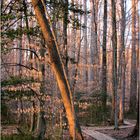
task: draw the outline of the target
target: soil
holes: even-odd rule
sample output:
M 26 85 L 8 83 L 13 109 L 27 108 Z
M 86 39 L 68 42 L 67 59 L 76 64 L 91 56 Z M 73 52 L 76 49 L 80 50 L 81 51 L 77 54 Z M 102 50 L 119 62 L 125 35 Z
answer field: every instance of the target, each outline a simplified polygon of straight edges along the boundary
M 93 138 L 92 137 L 87 135 L 83 133 L 84 139 L 85 140 L 97 140 Z
M 87 135 L 84 133 L 82 133 L 84 138 L 84 140 L 97 140 L 91 137 L 92 136 Z M 69 136 L 69 132 L 67 131 L 65 131 L 63 137 L 64 140 L 68 140 Z
M 109 129 L 111 130 L 106 129 L 102 130 L 97 130 L 100 132 L 108 135 L 116 139 L 117 140 L 139 140 L 138 136 L 137 138 L 135 137 L 131 137 L 133 138 L 128 137 L 131 133 L 133 131 L 134 127 L 129 127 L 131 128 L 124 128 L 117 130 Z

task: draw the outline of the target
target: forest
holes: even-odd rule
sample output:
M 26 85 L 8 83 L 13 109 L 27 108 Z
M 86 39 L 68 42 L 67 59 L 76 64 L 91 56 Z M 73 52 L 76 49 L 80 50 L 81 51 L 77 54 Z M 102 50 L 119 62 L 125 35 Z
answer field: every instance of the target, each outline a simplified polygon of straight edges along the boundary
M 1 100 L 1 113 L 0 117 L 1 121 L 1 140 L 139 140 L 139 110 L 140 78 L 140 0 L 1 0 L 0 20 L 1 32 L 0 36 L 1 40 Z

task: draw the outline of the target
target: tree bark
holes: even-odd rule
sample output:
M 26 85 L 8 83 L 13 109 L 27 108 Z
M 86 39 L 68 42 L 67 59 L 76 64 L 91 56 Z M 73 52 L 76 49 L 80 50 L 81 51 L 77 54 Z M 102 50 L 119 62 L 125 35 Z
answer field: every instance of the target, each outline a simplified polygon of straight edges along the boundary
M 30 31 L 28 30 L 30 30 L 28 17 L 27 6 L 27 1 L 25 0 L 23 0 L 23 11 L 25 18 L 25 22 L 27 31 Z M 34 132 L 36 123 L 36 113 L 34 112 L 31 113 L 31 117 L 30 130 L 28 131 L 33 132 Z M 30 48 L 31 37 L 30 39 L 30 34 L 31 33 L 27 32 L 27 35 L 26 33 L 28 41 L 29 49 L 32 50 L 31 46 Z M 29 57 L 31 61 L 30 63 L 30 67 L 34 67 L 33 66 L 32 62 L 33 63 L 32 61 L 33 55 L 31 51 L 30 54 L 29 53 L 30 57 Z M 33 103 L 33 108 L 35 111 L 35 101 L 31 102 Z M 28 55 L 27 53 L 26 55 Z
M 46 121 L 44 115 L 45 115 L 44 106 L 44 101 L 43 101 L 41 96 L 39 98 L 39 106 L 40 110 L 38 114 L 38 129 L 37 127 L 38 134 L 38 138 L 39 140 L 43 140 L 45 139 L 46 125 Z M 46 79 L 45 70 L 45 62 L 43 61 L 40 68 L 41 70 L 42 76 L 41 80 L 42 78 L 41 82 L 40 91 L 41 95 L 43 95 L 45 94 L 45 77 Z M 45 48 L 45 39 L 44 39 L 42 34 L 41 33 L 42 38 L 41 39 L 41 46 L 40 55 L 42 60 L 45 60 L 45 51 L 47 51 L 43 48 Z
M 140 21 L 139 17 L 138 10 L 137 10 L 137 83 L 138 87 L 137 88 L 138 95 L 138 99 L 137 103 L 138 101 L 137 106 L 137 121 L 135 127 L 130 136 L 131 137 L 139 137 L 139 114 L 140 110 L 139 105 L 139 100 L 140 96 L 139 98 L 140 92 L 140 54 L 139 56 L 140 52 L 139 45 L 140 34 L 139 29 L 140 31 L 140 24 L 139 19 Z M 138 3 L 137 4 L 137 9 L 138 9 Z M 138 0 L 136 1 L 138 2 Z
M 19 32 L 18 30 L 19 37 L 18 46 L 19 48 L 18 61 L 19 64 L 22 64 L 22 58 L 23 60 L 22 55 L 22 49 L 21 51 L 22 47 L 22 10 L 20 13 L 21 18 L 19 24 Z M 22 76 L 22 70 L 21 66 L 18 66 L 18 72 L 19 76 Z M 21 9 L 22 5 L 21 2 L 19 6 L 20 6 Z
M 71 40 L 70 41 L 71 45 L 70 43 L 71 48 L 70 52 L 71 50 L 70 57 L 72 61 L 74 61 L 70 64 L 72 65 L 71 68 L 72 66 L 71 71 L 71 75 L 68 76 L 71 76 L 72 80 L 71 81 L 71 86 L 73 86 L 75 79 L 74 74 L 75 76 L 75 70 L 76 72 L 75 68 L 75 64 L 73 62 L 75 62 L 76 60 L 76 42 L 79 42 L 76 40 L 77 36 L 77 29 L 75 28 L 75 24 L 76 23 L 74 23 L 72 28 L 71 31 Z M 74 11 L 72 14 L 73 23 L 74 22 L 75 22 L 75 20 L 77 15 Z M 71 1 L 73 6 L 74 6 L 75 2 L 74 4 L 75 0 L 73 0 Z M 78 3 L 77 4 L 78 6 Z
M 53 71 L 57 81 L 61 94 L 66 112 L 67 117 L 69 126 L 70 138 L 73 139 L 82 140 L 83 138 L 80 127 L 77 122 L 75 112 L 73 103 L 72 98 L 72 94 L 70 88 L 64 68 L 64 66 L 60 57 L 60 56 L 57 44 L 55 39 L 50 28 L 50 27 L 47 17 L 46 19 L 44 8 L 42 2 L 37 0 L 32 0 L 32 2 L 35 12 L 36 17 L 40 26 L 47 45 L 48 51 L 50 58 L 51 67 Z
M 97 14 L 98 10 L 97 9 L 98 5 L 96 1 L 95 0 L 91 0 L 91 36 L 90 49 L 90 53 L 89 51 L 90 55 L 89 57 L 90 61 L 90 65 L 94 67 L 90 67 L 89 70 L 89 79 L 88 77 L 89 82 L 93 82 L 92 81 L 97 79 L 97 62 L 98 56 L 97 41 L 97 16 L 98 12 Z
M 33 111 L 31 114 L 31 119 L 30 132 L 34 132 L 34 131 L 36 127 L 36 114 L 35 110 L 36 106 L 35 105 L 35 101 L 33 99 L 32 103 Z
M 68 0 L 64 0 L 63 5 L 64 9 L 63 22 L 63 38 L 64 44 L 63 42 L 64 55 L 63 53 L 64 57 L 64 64 L 67 76 L 68 76 L 68 59 L 69 61 L 68 57 L 68 53 L 67 38 L 67 33 L 68 19 Z
M 85 26 L 83 31 L 84 37 L 84 45 L 82 51 L 83 59 L 82 64 L 83 62 L 83 76 L 82 74 L 83 78 L 83 81 L 86 85 L 87 86 L 88 77 L 87 68 L 87 11 L 86 13 L 87 9 L 87 0 L 84 0 L 84 13 L 85 11 L 84 16 L 84 26 Z
M 72 35 L 76 38 L 75 41 L 77 41 L 73 43 L 76 45 L 75 43 L 77 43 L 77 52 L 75 53 L 75 52 L 73 49 L 74 53 L 73 55 L 75 56 L 71 58 L 75 58 L 74 59 L 76 63 L 75 67 L 75 71 L 73 71 L 73 74 L 72 72 L 74 78 L 73 79 L 72 85 L 72 89 L 71 89 L 73 94 L 74 94 L 73 98 L 74 96 L 74 102 L 75 100 L 75 91 L 76 83 L 78 80 L 78 71 L 80 60 L 81 45 L 81 40 L 82 42 L 81 35 L 81 28 L 78 32 L 76 29 L 75 34 L 76 35 Z M 82 17 L 83 16 L 79 15 L 79 23 L 81 24 Z M 81 0 L 80 0 L 79 5 L 81 5 Z M 76 1 L 77 6 L 78 5 L 78 1 Z M 74 5 L 74 0 L 72 0 L 73 2 Z M 80 6 L 76 7 L 78 8 L 79 7 L 80 9 Z M 77 17 L 78 19 L 78 15 L 76 15 Z M 76 56 L 75 54 L 76 54 L 78 55 Z M 75 47 L 74 48 L 75 50 Z
M 130 91 L 130 98 L 129 111 L 133 113 L 134 111 L 135 113 L 136 104 L 137 88 L 137 75 L 136 60 L 136 0 L 132 0 L 132 45 L 131 60 L 131 76 Z
M 113 84 L 113 90 L 112 105 L 112 112 L 111 121 L 114 122 L 115 126 L 115 129 L 118 129 L 118 111 L 117 107 L 118 109 L 117 104 L 117 37 L 116 22 L 116 4 L 115 0 L 111 0 L 112 12 L 112 39 L 113 55 L 113 66 L 112 70 Z
M 106 75 L 107 69 L 107 65 L 106 54 L 107 56 L 106 51 L 106 43 L 107 29 L 107 0 L 104 0 L 104 18 L 103 33 L 103 38 L 102 53 L 102 102 L 104 110 L 106 109 L 107 95 L 107 73 Z
M 135 126 L 130 136 L 128 137 L 138 137 L 139 135 L 139 110 L 140 112 L 139 107 L 139 94 L 138 92 L 138 97 L 137 110 L 137 121 Z M 139 90 L 139 92 L 140 92 L 140 91 Z
M 120 30 L 121 34 L 121 38 L 120 42 L 121 48 L 120 55 L 119 60 L 120 58 L 119 62 L 120 60 L 120 65 L 121 69 L 120 78 L 121 88 L 120 86 L 121 90 L 120 100 L 119 107 L 119 123 L 122 124 L 123 124 L 124 118 L 124 113 L 125 103 L 124 105 L 125 97 L 125 72 L 126 68 L 125 59 L 125 46 L 124 42 L 125 36 L 124 37 L 125 33 L 125 26 L 126 22 L 125 17 L 125 8 L 124 3 L 125 5 L 125 0 L 122 0 L 121 3 L 121 32 Z
M 45 138 L 46 127 L 46 123 L 45 116 L 44 118 L 45 113 L 43 109 L 43 102 L 40 98 L 39 105 L 40 111 L 38 115 L 38 125 L 37 123 L 38 126 L 37 131 L 38 135 L 38 139 L 40 140 L 44 140 Z

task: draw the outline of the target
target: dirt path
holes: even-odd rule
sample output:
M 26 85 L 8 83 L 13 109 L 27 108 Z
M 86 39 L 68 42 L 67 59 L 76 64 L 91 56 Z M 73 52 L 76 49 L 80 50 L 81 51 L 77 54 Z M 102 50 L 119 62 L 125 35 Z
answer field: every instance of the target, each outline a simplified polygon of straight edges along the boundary
M 101 133 L 97 131 L 89 130 L 83 130 L 81 131 L 85 133 L 85 134 L 90 136 L 96 139 L 97 140 L 115 140 L 115 139 L 105 134 Z
M 104 134 L 98 131 L 99 130 L 112 130 L 115 128 L 112 126 L 107 126 L 103 127 L 82 127 L 82 132 L 96 139 L 97 140 L 116 140 L 114 138 L 106 134 Z M 124 121 L 125 125 L 119 126 L 120 129 L 134 127 L 135 126 L 135 122 L 129 121 L 130 120 L 126 120 Z
M 86 139 L 91 140 L 93 139 L 91 138 L 98 140 L 115 140 L 115 139 L 107 134 L 103 133 L 102 134 L 102 130 L 108 130 L 113 131 L 114 127 L 112 126 L 108 126 L 102 127 L 98 126 L 100 127 L 87 127 L 83 126 L 82 129 L 82 131 L 85 135 L 90 136 Z M 19 133 L 17 131 L 17 126 L 15 125 L 11 125 L 13 126 L 1 126 L 1 134 L 4 135 L 10 135 Z M 119 126 L 120 129 L 126 128 L 130 128 L 135 126 L 135 121 L 133 121 L 125 120 L 125 125 Z M 101 133 L 100 131 L 101 129 Z

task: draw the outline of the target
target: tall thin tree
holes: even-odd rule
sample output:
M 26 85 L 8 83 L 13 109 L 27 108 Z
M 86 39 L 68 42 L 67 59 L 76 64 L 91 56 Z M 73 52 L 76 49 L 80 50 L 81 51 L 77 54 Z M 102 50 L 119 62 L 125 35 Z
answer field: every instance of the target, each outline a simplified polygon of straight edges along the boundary
M 106 51 L 106 45 L 107 31 L 107 0 L 104 0 L 104 17 L 103 32 L 103 36 L 102 51 L 102 95 L 103 93 L 102 100 L 104 111 L 106 108 L 107 94 L 107 62 L 106 58 L 107 60 L 106 56 L 107 58 L 106 54 L 107 56 Z
M 111 121 L 114 122 L 115 126 L 115 129 L 118 129 L 118 111 L 117 107 L 118 109 L 117 102 L 117 37 L 116 22 L 116 2 L 115 0 L 111 0 L 112 12 L 112 39 L 113 55 L 113 63 L 112 61 L 113 65 L 112 70 L 113 85 L 113 89 L 112 104 L 112 112 Z
M 137 90 L 137 75 L 136 60 L 136 0 L 132 0 L 132 45 L 131 60 L 131 76 L 130 91 L 130 98 L 129 111 L 131 112 L 135 112 L 136 104 L 137 100 L 136 102 Z
M 68 59 L 69 61 L 68 57 L 68 53 L 67 38 L 67 34 L 68 20 L 68 0 L 64 0 L 63 5 L 64 10 L 63 21 L 63 43 L 64 41 L 63 45 L 64 55 L 63 53 L 64 57 L 64 64 L 67 76 L 68 74 Z
M 125 103 L 124 105 L 125 99 L 125 85 L 126 87 L 125 82 L 125 72 L 126 68 L 125 59 L 125 40 L 124 42 L 125 38 L 125 25 L 126 27 L 125 23 L 126 25 L 125 10 L 125 0 L 121 0 L 121 31 L 120 29 L 121 35 L 120 43 L 121 47 L 120 55 L 119 59 L 121 72 L 120 76 L 121 80 L 120 78 L 121 87 L 120 85 L 121 89 L 120 101 L 119 106 L 119 123 L 121 123 L 122 125 L 124 118 L 124 111 Z
M 84 41 L 84 45 L 82 49 L 83 59 L 83 80 L 86 84 L 87 85 L 88 78 L 87 67 L 87 11 L 86 13 L 87 9 L 87 0 L 84 0 L 84 31 L 83 32 L 84 36 L 84 40 L 82 41 Z
M 92 67 L 89 68 L 89 72 L 88 79 L 89 82 L 93 82 L 92 81 L 97 79 L 97 62 L 98 56 L 97 41 L 97 25 L 98 9 L 98 2 L 94 0 L 91 0 L 91 37 L 90 46 L 90 50 L 89 54 L 90 54 L 89 58 L 90 62 L 89 62 Z
M 57 83 L 60 90 L 64 105 L 66 112 L 67 117 L 69 126 L 69 130 L 71 139 L 75 139 L 82 140 L 83 138 L 80 127 L 77 120 L 75 113 L 74 106 L 72 98 L 72 94 L 69 83 L 67 79 L 67 76 L 64 69 L 64 66 L 61 59 L 59 52 L 57 43 L 54 35 L 50 27 L 49 20 L 48 22 L 48 17 L 46 18 L 45 12 L 46 12 L 44 4 L 40 1 L 36 0 L 32 0 L 32 2 L 35 12 L 36 17 L 38 22 L 40 26 L 45 40 L 47 45 L 48 51 L 50 58 L 51 67 L 53 71 L 56 78 Z

